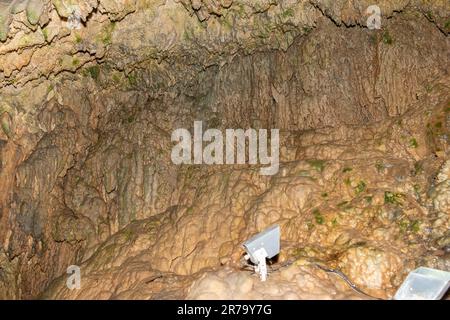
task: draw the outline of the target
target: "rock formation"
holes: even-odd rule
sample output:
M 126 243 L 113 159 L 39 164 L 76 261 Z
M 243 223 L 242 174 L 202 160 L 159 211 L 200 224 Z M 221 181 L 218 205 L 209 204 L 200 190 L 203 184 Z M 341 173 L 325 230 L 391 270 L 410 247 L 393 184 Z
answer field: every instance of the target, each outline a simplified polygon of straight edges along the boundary
M 246 298 L 361 299 L 368 298 L 352 290 L 342 279 L 317 267 L 317 263 L 343 272 L 356 285 L 373 297 L 390 298 L 411 269 L 424 265 L 450 271 L 450 3 L 446 0 L 378 0 L 382 13 L 382 29 L 368 30 L 366 10 L 373 1 L 303 0 L 0 0 L 0 299 L 161 299 Z M 274 176 L 261 176 L 257 165 L 176 165 L 171 162 L 172 130 L 191 127 L 196 119 L 209 128 L 280 128 L 280 171 Z M 263 283 L 243 265 L 242 241 L 274 223 L 281 226 L 282 253 L 270 268 L 268 281 Z M 81 267 L 81 289 L 68 290 L 66 268 L 72 264 Z

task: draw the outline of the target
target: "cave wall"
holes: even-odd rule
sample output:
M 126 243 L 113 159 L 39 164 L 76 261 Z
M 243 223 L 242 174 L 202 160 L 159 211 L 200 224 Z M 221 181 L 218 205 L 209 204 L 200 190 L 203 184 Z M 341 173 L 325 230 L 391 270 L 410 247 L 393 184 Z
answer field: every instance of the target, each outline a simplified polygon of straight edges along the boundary
M 199 204 L 209 202 L 193 188 L 185 187 L 186 172 L 170 163 L 170 133 L 176 127 L 191 127 L 194 119 L 203 120 L 211 127 L 276 128 L 291 132 L 332 127 L 370 124 L 405 114 L 416 106 L 421 96 L 429 94 L 432 87 L 448 78 L 450 55 L 448 33 L 449 8 L 447 1 L 379 1 L 385 15 L 383 30 L 371 31 L 364 27 L 366 2 L 361 1 L 222 1 L 219 6 L 216 1 L 73 1 L 80 7 L 82 26 L 78 31 L 67 28 L 68 13 L 60 1 L 17 1 L 15 11 L 4 9 L 6 2 L 2 2 L 0 37 L 0 112 L 2 128 L 0 135 L 1 166 L 0 178 L 0 298 L 34 298 L 71 264 L 87 261 L 106 240 L 134 221 L 151 218 L 168 211 L 181 216 L 194 204 L 184 202 L 195 198 Z M 209 250 L 203 245 L 211 237 L 213 226 L 205 234 L 205 239 L 193 239 L 199 225 L 193 222 L 178 242 L 193 238 L 183 247 L 166 248 L 176 227 L 170 222 L 160 230 L 167 235 L 157 243 L 152 263 L 161 270 L 189 274 L 217 264 L 225 256 L 215 257 L 213 251 L 220 251 L 225 232 Z M 239 236 L 231 235 L 234 242 L 256 230 L 257 223 L 244 227 L 230 216 L 226 229 L 246 230 Z M 250 199 L 265 191 L 267 181 L 255 183 L 253 173 L 250 182 L 259 186 L 245 196 Z M 315 153 L 312 147 L 288 151 L 306 157 Z M 237 199 L 237 208 L 230 211 L 250 210 L 252 203 L 241 204 Z M 212 198 L 211 203 L 228 202 L 227 198 Z M 187 258 L 188 253 L 198 247 L 198 253 Z M 254 213 L 244 219 L 259 220 Z M 183 263 L 173 258 L 186 257 Z M 290 241 L 300 241 L 296 235 Z

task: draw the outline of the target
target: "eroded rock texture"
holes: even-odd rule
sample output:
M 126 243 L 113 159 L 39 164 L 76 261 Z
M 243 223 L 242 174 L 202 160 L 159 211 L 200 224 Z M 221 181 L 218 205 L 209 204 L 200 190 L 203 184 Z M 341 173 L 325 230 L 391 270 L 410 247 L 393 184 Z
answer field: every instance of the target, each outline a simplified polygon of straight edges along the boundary
M 90 298 L 107 299 L 224 298 L 359 299 L 368 297 L 351 290 L 343 280 L 318 268 L 316 264 L 340 270 L 354 283 L 373 297 L 390 298 L 409 271 L 420 265 L 450 270 L 450 159 L 449 155 L 450 113 L 450 7 L 448 1 L 377 1 L 383 13 L 381 30 L 368 30 L 366 9 L 373 1 L 163 0 L 66 0 L 0 0 L 0 298 Z M 201 120 L 208 128 L 279 128 L 281 141 L 280 170 L 275 176 L 260 176 L 259 166 L 174 165 L 170 159 L 172 131 L 177 128 L 192 128 L 194 120 Z M 253 234 L 277 222 L 282 228 L 282 251 L 265 284 L 243 266 L 241 243 Z M 66 269 L 72 263 L 81 267 L 82 285 L 78 291 L 66 288 Z

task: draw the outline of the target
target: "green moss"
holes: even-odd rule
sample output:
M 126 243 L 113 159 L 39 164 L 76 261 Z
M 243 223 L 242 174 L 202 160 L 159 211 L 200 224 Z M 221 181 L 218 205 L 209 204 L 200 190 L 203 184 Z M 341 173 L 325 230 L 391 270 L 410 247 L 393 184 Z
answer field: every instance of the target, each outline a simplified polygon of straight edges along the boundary
M 184 30 L 183 33 L 183 37 L 182 35 L 183 40 L 187 41 L 191 40 L 191 38 L 187 30 Z
M 363 198 L 365 199 L 365 201 L 369 204 L 371 204 L 373 200 L 373 196 L 367 196 Z
M 115 22 L 111 22 L 108 26 L 105 27 L 101 35 L 101 40 L 104 45 L 108 45 L 112 43 L 112 34 L 115 28 Z
M 320 195 L 324 198 L 327 198 L 328 197 L 328 193 L 326 192 L 325 192 Z
M 412 148 L 416 148 L 418 147 L 418 143 L 416 139 L 415 138 L 411 138 L 409 141 L 409 146 Z
M 111 35 L 107 34 L 109 35 L 105 35 L 103 38 L 102 36 L 102 40 L 103 44 L 107 45 L 111 44 Z
M 247 16 L 246 11 L 244 4 L 240 3 L 238 3 L 237 6 L 238 9 L 237 10 L 239 17 L 241 17 L 242 18 Z
M 450 30 L 450 20 L 446 21 L 446 22 L 444 26 L 445 29 Z
M 40 16 L 41 15 L 37 12 L 31 9 L 28 9 L 26 12 L 27 17 L 28 21 L 33 25 L 36 25 L 38 23 Z
M 310 160 L 309 159 L 308 164 L 312 167 L 317 171 L 322 173 L 325 167 L 325 161 L 321 160 Z
M 345 167 L 342 172 L 344 173 L 351 172 L 353 169 L 350 167 Z
M 308 34 L 312 32 L 313 28 L 311 27 L 303 27 L 303 30 L 304 34 Z
M 421 221 L 419 220 L 415 220 L 411 221 L 406 219 L 399 221 L 399 227 L 401 232 L 403 233 L 410 232 L 414 233 L 418 233 L 420 230 Z
M 362 181 L 358 182 L 357 187 L 356 185 L 355 190 L 356 194 L 359 194 L 365 191 L 366 189 L 366 185 L 365 181 L 360 180 Z
M 78 66 L 80 64 L 80 60 L 77 58 L 73 58 L 72 63 L 73 66 Z
M 350 186 L 351 185 L 351 181 L 350 177 L 348 177 L 344 179 L 344 183 L 345 185 Z
M 226 16 L 222 16 L 220 20 L 219 20 L 221 24 L 226 30 L 231 31 L 233 28 L 233 21 Z
M 337 218 L 334 218 L 331 223 L 332 223 L 333 228 L 334 227 L 338 225 L 338 223 Z
M 131 73 L 127 76 L 128 82 L 131 86 L 136 86 L 138 83 L 137 78 L 135 74 L 131 74 Z
M 281 15 L 284 19 L 285 18 L 293 17 L 294 15 L 294 10 L 291 8 L 289 8 L 285 10 L 281 13 Z
M 375 167 L 378 173 L 381 173 L 385 168 L 384 162 L 383 164 L 381 161 L 377 161 L 375 165 Z
M 78 44 L 82 42 L 82 40 L 81 36 L 77 33 L 75 35 L 75 42 Z
M 260 25 L 260 27 L 258 29 L 258 34 L 257 34 L 259 38 L 265 39 L 269 38 L 272 32 L 269 26 L 265 25 Z
M 98 80 L 100 73 L 100 67 L 97 65 L 89 67 L 86 69 L 90 77 L 95 80 Z
M 9 137 L 10 133 L 10 129 L 7 123 L 3 121 L 2 120 L 1 126 L 3 131 L 6 135 L 7 136 Z
M 43 30 L 42 28 L 42 33 L 45 41 L 48 42 L 48 31 L 45 27 Z
M 134 234 L 133 230 L 129 229 L 125 229 L 127 230 L 124 230 L 123 234 L 124 234 L 125 241 L 127 242 L 131 240 L 132 239 Z
M 415 233 L 419 232 L 420 231 L 420 227 L 421 221 L 419 220 L 415 220 L 411 222 L 410 226 L 410 230 Z
M 10 137 L 11 131 L 7 118 L 3 118 L 1 121 L 1 127 L 3 131 L 7 137 Z
M 405 220 L 403 220 L 399 222 L 399 227 L 401 232 L 404 233 L 408 230 L 409 225 L 409 221 Z
M 19 45 L 22 46 L 27 46 L 31 43 L 31 39 L 29 35 L 24 35 L 26 36 L 21 37 L 19 41 Z
M 322 215 L 318 209 L 314 209 L 313 212 L 314 218 L 316 223 L 320 225 L 322 225 L 325 221 L 324 217 Z
M 393 39 L 392 37 L 387 30 L 383 33 L 382 38 L 382 40 L 384 44 L 390 45 L 393 44 Z
M 395 204 L 400 205 L 402 204 L 402 200 L 404 197 L 405 196 L 399 193 L 394 193 L 389 191 L 385 191 L 384 196 L 384 200 L 385 204 Z
M 418 161 L 414 163 L 414 167 L 413 174 L 415 176 L 420 175 L 423 171 L 423 164 L 419 161 Z
M 116 84 L 120 82 L 120 78 L 118 74 L 116 73 L 115 72 L 112 76 L 113 83 L 114 81 Z

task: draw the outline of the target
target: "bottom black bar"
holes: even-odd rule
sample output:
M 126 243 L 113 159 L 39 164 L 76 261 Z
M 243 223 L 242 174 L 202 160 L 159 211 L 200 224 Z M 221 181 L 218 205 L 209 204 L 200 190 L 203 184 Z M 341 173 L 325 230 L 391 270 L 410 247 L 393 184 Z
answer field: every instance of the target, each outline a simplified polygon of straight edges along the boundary
M 439 315 L 439 311 L 448 311 L 449 301 L 303 301 L 180 301 L 166 300 L 164 301 L 1 301 L 0 306 L 2 313 L 16 316 L 37 316 L 54 317 L 58 319 L 82 319 L 94 317 L 101 319 L 108 317 L 130 320 L 130 316 L 137 316 L 141 319 L 266 319 L 278 319 L 288 317 L 292 319 L 304 319 L 312 317 L 330 316 L 335 317 L 356 318 L 360 319 L 367 316 L 383 318 L 399 311 L 403 319 L 410 316 L 420 316 L 423 312 L 423 317 L 430 318 L 430 310 Z

